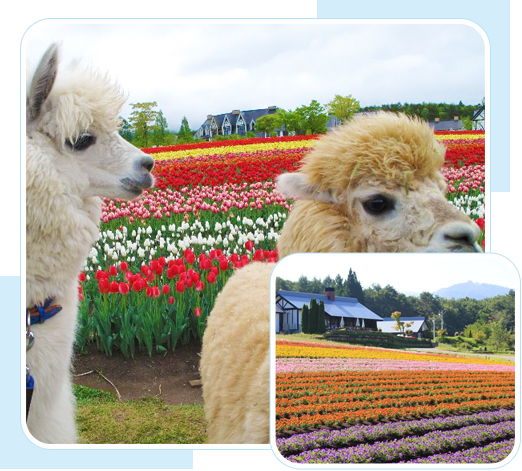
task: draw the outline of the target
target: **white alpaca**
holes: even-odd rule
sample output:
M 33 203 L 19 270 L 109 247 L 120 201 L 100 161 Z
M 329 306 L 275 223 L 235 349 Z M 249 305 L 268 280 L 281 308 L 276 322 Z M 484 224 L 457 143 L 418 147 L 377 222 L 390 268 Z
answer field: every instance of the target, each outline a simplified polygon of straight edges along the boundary
M 125 141 L 118 134 L 119 121 L 118 116 L 125 99 L 121 91 L 104 75 L 77 65 L 66 70 L 58 70 L 58 48 L 55 44 L 46 51 L 28 88 L 26 114 L 27 134 L 26 163 L 26 307 L 34 311 L 46 303 L 61 306 L 61 310 L 45 322 L 31 327 L 35 337 L 34 345 L 27 353 L 27 364 L 31 369 L 36 382 L 28 419 L 28 428 L 33 437 L 43 443 L 75 443 L 77 438 L 74 414 L 74 401 L 70 376 L 71 358 L 76 323 L 78 290 L 77 276 L 83 269 L 89 250 L 98 237 L 101 212 L 101 197 L 132 199 L 153 185 L 152 169 L 153 159 Z

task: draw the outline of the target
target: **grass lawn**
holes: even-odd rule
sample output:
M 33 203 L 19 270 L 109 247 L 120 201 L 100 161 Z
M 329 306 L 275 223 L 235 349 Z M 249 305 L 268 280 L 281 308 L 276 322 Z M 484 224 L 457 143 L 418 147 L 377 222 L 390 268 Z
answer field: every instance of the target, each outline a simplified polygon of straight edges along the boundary
M 203 405 L 170 405 L 158 398 L 149 398 L 136 401 L 119 402 L 113 394 L 103 391 L 75 385 L 74 390 L 77 401 L 77 425 L 80 438 L 78 443 L 87 444 L 196 444 L 205 443 L 207 437 Z

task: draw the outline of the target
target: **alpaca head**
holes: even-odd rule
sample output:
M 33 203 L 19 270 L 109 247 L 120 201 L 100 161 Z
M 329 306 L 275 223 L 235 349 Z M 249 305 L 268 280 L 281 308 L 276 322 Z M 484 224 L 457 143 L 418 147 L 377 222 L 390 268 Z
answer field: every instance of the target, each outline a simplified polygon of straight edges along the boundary
M 420 120 L 390 113 L 380 113 L 374 118 L 360 118 L 340 127 L 319 141 L 313 151 L 306 156 L 299 172 L 281 175 L 278 180 L 278 189 L 290 197 L 316 202 L 344 223 L 344 241 L 335 245 L 336 250 L 354 252 L 467 252 L 482 251 L 477 243 L 479 229 L 470 219 L 447 201 L 444 195 L 446 186 L 440 170 L 444 162 L 444 146 L 437 142 L 430 127 Z M 291 240 L 293 234 L 285 234 L 286 225 L 281 236 Z M 298 221 L 294 221 L 289 230 L 298 230 Z M 305 211 L 298 213 L 302 220 L 307 217 Z M 314 224 L 322 224 L 318 217 Z M 315 251 L 310 246 L 307 251 Z
M 58 70 L 58 46 L 52 45 L 47 51 L 39 64 L 28 89 L 26 109 L 27 123 L 27 140 L 42 149 L 40 155 L 42 165 L 54 168 L 56 173 L 69 182 L 70 190 L 82 197 L 99 196 L 103 197 L 129 199 L 137 197 L 143 190 L 152 186 L 154 181 L 151 172 L 154 163 L 152 158 L 124 140 L 118 133 L 120 122 L 118 116 L 125 99 L 120 89 L 105 76 L 93 70 L 74 65 L 65 70 Z

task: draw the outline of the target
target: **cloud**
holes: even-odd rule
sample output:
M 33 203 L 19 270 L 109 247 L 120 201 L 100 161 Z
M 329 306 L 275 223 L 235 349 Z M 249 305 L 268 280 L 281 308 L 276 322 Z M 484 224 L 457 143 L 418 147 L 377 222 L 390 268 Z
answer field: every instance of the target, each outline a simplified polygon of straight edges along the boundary
M 273 105 L 288 109 L 294 109 L 315 99 L 324 105 L 337 94 L 355 96 L 363 106 L 402 102 L 463 102 L 467 104 L 479 103 L 485 95 L 485 49 L 481 36 L 470 26 L 454 24 L 421 25 L 401 24 L 255 24 L 214 24 L 201 22 L 194 24 L 148 24 L 144 22 L 106 24 L 67 24 L 44 21 L 33 26 L 24 38 L 28 57 L 37 60 L 50 42 L 62 41 L 64 59 L 79 57 L 110 73 L 129 94 L 129 102 L 156 101 L 166 117 L 171 129 L 177 130 L 183 117 L 187 117 L 192 128 L 197 129 L 209 113 L 216 114 L 238 109 L 255 109 Z M 122 112 L 128 117 L 131 107 L 127 105 Z

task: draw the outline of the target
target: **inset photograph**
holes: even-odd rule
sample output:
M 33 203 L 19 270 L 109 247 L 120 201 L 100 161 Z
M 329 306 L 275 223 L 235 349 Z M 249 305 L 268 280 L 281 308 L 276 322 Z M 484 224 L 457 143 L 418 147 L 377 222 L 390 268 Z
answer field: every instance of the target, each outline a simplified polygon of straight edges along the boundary
M 297 254 L 282 260 L 274 269 L 272 297 L 275 360 L 272 365 L 272 446 L 279 458 L 291 466 L 314 464 L 399 463 L 403 464 L 436 463 L 497 463 L 507 458 L 515 444 L 515 316 L 518 310 L 520 278 L 511 262 L 497 255 L 455 254 Z

